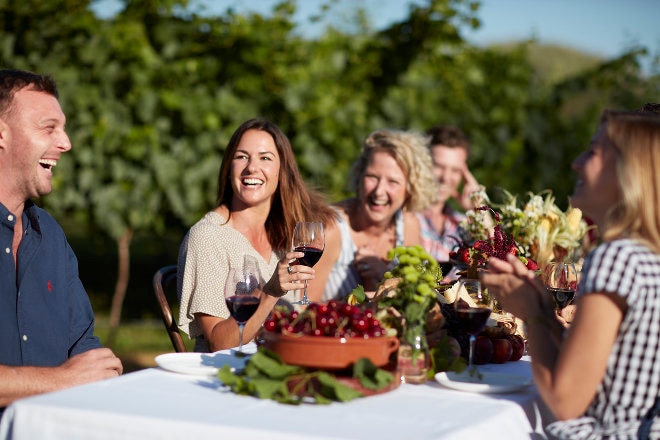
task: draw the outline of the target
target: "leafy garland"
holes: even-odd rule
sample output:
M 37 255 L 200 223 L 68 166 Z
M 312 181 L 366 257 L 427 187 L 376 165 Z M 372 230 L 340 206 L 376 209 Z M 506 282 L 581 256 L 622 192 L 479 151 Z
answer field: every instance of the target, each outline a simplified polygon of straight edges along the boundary
M 329 404 L 333 401 L 345 402 L 364 396 L 360 392 L 341 382 L 333 374 L 319 370 L 310 370 L 282 362 L 277 354 L 260 346 L 256 353 L 249 358 L 243 371 L 233 372 L 227 364 L 218 373 L 218 377 L 226 387 L 238 394 L 274 400 L 281 403 L 297 405 L 303 403 Z M 372 390 L 380 390 L 391 384 L 394 380 L 394 376 L 388 371 L 378 368 L 368 358 L 361 358 L 353 365 L 353 377 L 357 379 L 362 387 Z

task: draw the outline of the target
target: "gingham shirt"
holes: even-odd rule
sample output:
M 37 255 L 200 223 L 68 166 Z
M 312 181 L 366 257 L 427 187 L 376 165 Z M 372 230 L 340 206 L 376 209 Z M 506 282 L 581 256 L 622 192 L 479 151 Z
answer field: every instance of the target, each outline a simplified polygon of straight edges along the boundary
M 590 292 L 612 292 L 624 298 L 628 307 L 608 361 L 606 372 L 594 398 L 584 416 L 564 422 L 555 422 L 547 427 L 549 437 L 567 439 L 624 439 L 635 438 L 639 423 L 653 405 L 660 392 L 660 256 L 639 242 L 629 239 L 622 239 L 601 244 L 586 259 L 578 295 L 584 295 Z M 660 420 L 656 420 L 649 438 L 660 438 Z
M 427 210 L 422 213 L 416 213 L 420 224 L 421 243 L 425 250 L 438 261 L 448 261 L 450 252 L 457 246 L 462 235 L 460 223 L 466 218 L 464 214 L 451 208 L 450 206 L 446 205 L 443 210 L 444 217 L 443 229 L 441 232 L 435 229 L 432 222 L 432 215 L 431 211 Z

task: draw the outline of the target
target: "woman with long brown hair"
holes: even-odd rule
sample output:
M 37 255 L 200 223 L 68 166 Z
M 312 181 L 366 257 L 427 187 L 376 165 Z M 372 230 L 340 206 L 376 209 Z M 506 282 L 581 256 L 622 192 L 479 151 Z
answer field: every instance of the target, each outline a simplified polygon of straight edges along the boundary
M 237 324 L 230 318 L 223 293 L 225 283 L 230 267 L 241 268 L 245 254 L 256 258 L 263 279 L 268 281 L 263 288 L 265 293 L 257 311 L 245 325 L 244 341 L 252 338 L 281 296 L 293 302 L 293 291 L 300 288 L 300 280 L 313 279 L 314 269 L 298 265 L 295 272 L 289 269 L 289 261 L 304 254 L 290 252 L 293 231 L 297 221 L 317 221 L 332 225 L 335 214 L 319 194 L 308 189 L 299 172 L 290 142 L 279 127 L 266 119 L 252 119 L 242 124 L 233 134 L 227 146 L 220 169 L 218 184 L 218 204 L 190 229 L 181 246 L 178 264 L 180 302 L 179 326 L 192 338 L 196 338 L 195 351 L 213 351 L 236 346 L 238 342 Z

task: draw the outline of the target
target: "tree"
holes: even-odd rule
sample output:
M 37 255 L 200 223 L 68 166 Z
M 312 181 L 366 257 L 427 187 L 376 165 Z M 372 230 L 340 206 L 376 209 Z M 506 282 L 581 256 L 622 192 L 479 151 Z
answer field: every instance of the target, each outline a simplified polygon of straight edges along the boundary
M 200 13 L 183 0 L 126 0 L 118 16 L 103 21 L 89 11 L 90 1 L 64 0 L 27 0 L 12 2 L 0 0 L 0 61 L 4 65 L 54 74 L 59 84 L 73 149 L 59 164 L 54 179 L 56 190 L 42 201 L 59 217 L 109 236 L 117 243 L 118 269 L 112 302 L 111 327 L 117 329 L 129 280 L 132 242 L 136 234 L 147 233 L 160 238 L 174 229 L 178 235 L 216 203 L 217 174 L 225 145 L 234 129 L 248 118 L 261 115 L 273 119 L 290 137 L 302 172 L 309 182 L 325 191 L 332 202 L 347 195 L 346 182 L 350 167 L 368 133 L 382 127 L 422 130 L 439 123 L 457 124 L 470 136 L 473 148 L 472 165 L 480 181 L 490 188 L 502 187 L 514 193 L 552 188 L 559 204 L 567 200 L 573 182 L 558 170 L 568 169 L 575 154 L 586 145 L 602 107 L 635 108 L 659 95 L 659 75 L 646 77 L 640 73 L 639 61 L 646 53 L 637 49 L 551 84 L 538 74 L 528 55 L 529 41 L 505 49 L 472 47 L 464 38 L 463 31 L 479 26 L 478 2 L 467 0 L 429 0 L 423 5 L 411 5 L 408 17 L 381 30 L 372 30 L 365 11 L 358 11 L 349 30 L 330 27 L 317 38 L 304 38 L 295 33 L 295 0 L 282 1 L 266 14 L 238 14 L 230 9 L 218 17 Z

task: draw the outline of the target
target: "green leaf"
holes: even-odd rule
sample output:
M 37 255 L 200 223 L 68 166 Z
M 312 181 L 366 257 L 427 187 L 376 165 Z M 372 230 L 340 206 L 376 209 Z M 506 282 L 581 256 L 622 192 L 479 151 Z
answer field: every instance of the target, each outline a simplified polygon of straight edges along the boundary
M 256 396 L 260 398 L 278 400 L 276 399 L 286 397 L 289 395 L 289 391 L 286 382 L 279 380 L 261 377 L 251 379 L 256 393 Z
M 364 303 L 367 298 L 366 295 L 363 285 L 359 284 L 358 286 L 353 289 L 351 293 L 355 298 L 358 304 L 360 304 Z
M 361 385 L 367 389 L 378 390 L 390 385 L 394 380 L 393 374 L 377 367 L 367 358 L 361 358 L 354 364 L 353 371 L 353 377 L 359 379 Z
M 257 371 L 251 371 L 253 376 L 257 372 L 259 372 L 268 377 L 281 380 L 290 376 L 304 371 L 301 367 L 289 365 L 282 362 L 277 354 L 271 351 L 261 348 L 252 356 L 246 366 L 246 368 L 253 368 Z
M 465 370 L 467 367 L 466 361 L 460 356 L 455 356 L 447 335 L 439 341 L 437 345 L 430 350 L 431 362 L 431 367 L 429 371 L 428 377 L 431 378 L 438 372 L 449 371 L 453 371 L 459 373 Z
M 334 377 L 326 372 L 319 372 L 317 377 L 321 390 L 320 392 L 322 396 L 326 396 L 329 398 L 333 398 L 338 401 L 343 402 L 349 401 L 364 395 L 356 390 L 340 382 Z

